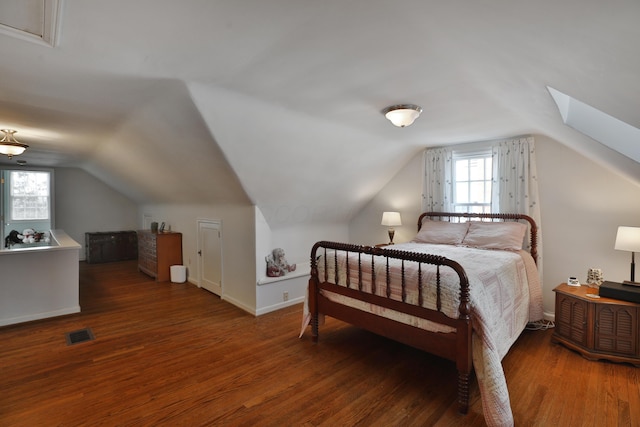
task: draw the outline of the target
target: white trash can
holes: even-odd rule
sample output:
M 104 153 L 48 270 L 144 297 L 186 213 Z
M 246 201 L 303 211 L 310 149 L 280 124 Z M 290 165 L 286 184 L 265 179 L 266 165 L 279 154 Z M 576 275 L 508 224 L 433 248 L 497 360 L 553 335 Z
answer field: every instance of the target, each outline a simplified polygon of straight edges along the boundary
M 186 267 L 182 265 L 172 265 L 174 266 L 170 266 L 170 272 L 171 282 L 176 283 L 182 283 L 186 282 Z

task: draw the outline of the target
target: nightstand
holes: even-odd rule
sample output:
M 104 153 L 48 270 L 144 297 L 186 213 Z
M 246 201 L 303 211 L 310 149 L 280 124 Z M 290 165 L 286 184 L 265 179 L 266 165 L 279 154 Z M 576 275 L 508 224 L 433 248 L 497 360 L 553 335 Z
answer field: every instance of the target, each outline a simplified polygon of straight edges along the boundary
M 578 352 L 590 360 L 596 360 L 603 359 L 615 362 L 625 362 L 640 366 L 640 338 L 638 333 L 640 329 L 640 304 L 598 296 L 598 289 L 585 286 L 573 287 L 564 283 L 553 289 L 556 294 L 555 317 L 555 327 L 552 341 L 559 343 Z
M 389 244 L 391 243 L 380 243 L 382 244 L 377 244 L 374 246 L 379 248 L 383 247 L 387 247 L 385 246 L 393 245 L 393 243 Z

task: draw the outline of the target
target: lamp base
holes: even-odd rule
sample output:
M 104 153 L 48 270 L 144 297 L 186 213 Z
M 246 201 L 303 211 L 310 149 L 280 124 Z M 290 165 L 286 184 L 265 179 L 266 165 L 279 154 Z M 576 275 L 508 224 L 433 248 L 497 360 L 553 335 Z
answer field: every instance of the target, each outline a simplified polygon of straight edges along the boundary
M 628 281 L 623 281 L 622 284 L 625 285 L 637 287 L 640 287 L 640 282 Z
M 389 245 L 393 245 L 393 237 L 394 239 L 395 230 L 393 228 L 389 228 L 388 232 L 389 238 Z

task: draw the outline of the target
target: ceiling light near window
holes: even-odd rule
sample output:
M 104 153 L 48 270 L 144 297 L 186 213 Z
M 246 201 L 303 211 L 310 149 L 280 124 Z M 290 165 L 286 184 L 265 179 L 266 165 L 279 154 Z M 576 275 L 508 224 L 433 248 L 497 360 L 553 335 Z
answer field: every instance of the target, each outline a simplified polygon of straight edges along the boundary
M 410 104 L 403 104 L 391 106 L 386 108 L 382 111 L 386 118 L 392 122 L 395 126 L 400 127 L 405 127 L 410 125 L 418 118 L 422 111 L 422 108 L 416 105 Z
M 9 129 L 1 129 L 0 132 L 4 132 L 4 137 L 0 141 L 0 154 L 7 155 L 10 159 L 15 155 L 19 155 L 23 153 L 28 147 L 28 145 L 21 143 L 16 140 L 14 135 L 17 131 Z

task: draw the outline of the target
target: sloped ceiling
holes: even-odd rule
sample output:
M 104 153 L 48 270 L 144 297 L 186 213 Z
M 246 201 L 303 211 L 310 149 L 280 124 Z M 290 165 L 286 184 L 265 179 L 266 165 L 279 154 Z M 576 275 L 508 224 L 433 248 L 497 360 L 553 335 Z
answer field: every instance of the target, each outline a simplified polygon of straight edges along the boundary
M 54 48 L 0 34 L 0 126 L 18 130 L 17 138 L 31 146 L 20 158 L 32 165 L 82 167 L 139 203 L 252 203 L 258 205 L 273 228 L 292 222 L 339 222 L 348 220 L 411 158 L 424 147 L 529 134 L 544 134 L 640 183 L 639 163 L 564 125 L 546 86 L 551 86 L 635 127 L 640 127 L 640 29 L 640 3 L 636 1 L 482 1 L 468 2 L 428 0 L 407 1 L 191 0 L 180 1 L 68 0 L 60 2 L 60 28 Z M 380 113 L 385 106 L 407 102 L 423 106 L 422 116 L 409 128 L 394 128 Z

